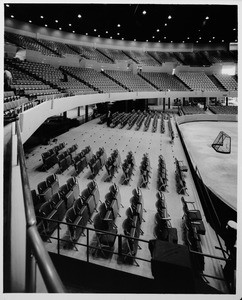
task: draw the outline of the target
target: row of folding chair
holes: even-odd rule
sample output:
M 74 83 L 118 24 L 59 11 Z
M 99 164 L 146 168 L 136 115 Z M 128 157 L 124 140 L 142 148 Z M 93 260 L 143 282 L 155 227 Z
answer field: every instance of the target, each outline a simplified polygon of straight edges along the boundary
M 145 120 L 146 116 L 144 113 L 141 113 L 138 118 L 136 122 L 136 128 L 134 129 L 139 130 L 142 125 L 143 121 Z
M 161 113 L 161 122 L 160 129 L 161 133 L 165 133 L 165 126 L 164 119 L 164 115 L 165 114 Z
M 169 132 L 171 139 L 171 143 L 173 143 L 175 135 L 173 129 L 171 121 L 171 117 L 169 115 L 168 118 L 168 126 Z
M 129 120 L 132 116 L 132 112 L 131 112 L 129 113 L 128 113 L 125 115 L 124 116 L 120 121 L 120 128 L 121 128 L 125 127 Z
M 107 159 L 107 156 L 104 148 L 102 147 L 100 147 L 98 151 L 97 151 L 95 155 L 93 155 L 88 165 L 89 165 L 91 172 L 91 176 L 93 180 L 106 163 Z
M 73 158 L 73 162 L 75 169 L 75 175 L 77 176 L 82 172 L 83 172 L 86 167 L 88 167 L 88 165 L 90 161 L 93 156 L 93 153 L 90 146 L 87 146 L 79 153 L 74 157 Z
M 114 176 L 115 172 L 118 172 L 118 168 L 120 168 L 121 164 L 121 157 L 119 152 L 116 148 L 111 154 L 109 158 L 107 160 L 105 164 L 105 167 L 107 171 L 108 176 L 107 177 L 105 181 L 111 181 Z
M 152 116 L 153 115 L 148 114 L 148 115 L 144 123 L 144 131 L 147 131 L 150 125 L 151 120 Z
M 181 168 L 178 160 L 176 159 L 175 158 L 176 169 L 175 174 L 176 182 L 176 186 L 178 194 L 188 195 L 186 183 L 185 178 L 184 172 L 186 172 L 186 169 Z
M 156 225 L 154 229 L 154 234 L 156 238 L 163 241 L 167 241 L 173 243 L 177 243 L 178 241 L 177 233 L 177 229 L 172 227 L 171 223 L 171 219 L 169 214 L 167 210 L 167 206 L 164 194 L 162 192 L 158 192 L 156 196 L 157 196 L 156 206 L 157 212 L 155 216 L 155 223 Z
M 68 228 L 70 236 L 70 240 L 75 242 L 79 239 L 81 235 L 85 235 L 84 232 L 86 226 L 88 222 L 93 223 L 91 218 L 93 214 L 97 207 L 98 203 L 100 200 L 100 195 L 98 187 L 95 181 L 91 181 L 87 186 L 87 188 L 82 191 L 81 196 L 74 195 L 75 199 L 71 207 L 67 210 L 66 215 L 66 221 L 68 224 Z M 79 194 L 79 189 L 75 192 Z M 83 227 L 77 227 L 81 225 Z
M 65 147 L 65 143 L 63 142 L 58 145 L 57 145 L 50 149 L 48 151 L 41 154 L 43 162 L 43 166 L 45 170 L 47 170 L 53 166 L 57 163 L 57 156 L 60 150 L 61 150 Z
M 144 188 L 148 187 L 149 181 L 149 179 L 152 177 L 150 176 L 151 170 L 150 161 L 148 155 L 148 153 L 145 153 L 143 156 L 141 163 L 140 169 L 141 179 L 140 184 L 139 186 Z
M 73 153 L 75 153 L 79 145 L 75 144 L 73 145 L 57 155 L 57 159 L 59 166 L 58 173 L 62 173 L 72 165 L 73 165 L 72 157 Z
M 164 159 L 162 155 L 159 156 L 158 167 L 158 190 L 161 191 L 167 191 L 167 185 L 168 187 L 167 181 L 168 183 L 167 173 L 166 164 Z
M 132 151 L 129 151 L 122 165 L 123 175 L 123 179 L 121 183 L 122 184 L 129 184 L 130 180 L 132 180 L 131 177 L 134 173 L 133 172 L 135 169 L 135 159 Z
M 137 112 L 133 114 L 129 120 L 128 123 L 129 127 L 128 125 L 128 129 L 131 129 L 134 125 L 139 116 L 140 112 Z
M 152 132 L 156 132 L 157 128 L 158 120 L 158 116 L 156 112 L 154 115 L 154 118 L 152 126 Z
M 111 127 L 113 128 L 117 126 L 125 115 L 126 115 L 125 112 L 120 112 L 122 113 L 118 113 L 118 115 L 114 116 L 113 114 L 112 119 L 110 126 Z

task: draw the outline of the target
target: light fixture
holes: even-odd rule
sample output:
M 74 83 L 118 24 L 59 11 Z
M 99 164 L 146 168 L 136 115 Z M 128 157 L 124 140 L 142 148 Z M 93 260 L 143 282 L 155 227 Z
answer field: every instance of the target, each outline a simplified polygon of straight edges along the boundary
M 163 38 L 166 39 L 166 37 Z
M 121 39 L 124 40 L 124 38 Z
M 209 40 L 209 43 L 211 43 L 211 40 Z
M 183 40 L 182 43 L 185 43 Z
M 233 31 L 236 31 L 236 28 L 233 28 Z
M 173 41 L 170 42 L 173 43 Z
M 112 39 L 112 36 L 109 38 Z
M 148 40 L 145 41 L 148 42 Z
M 201 37 L 198 38 L 201 39 Z
M 6 7 L 9 7 L 9 4 L 6 4 Z
M 153 40 L 155 37 L 156 36 L 152 36 Z
M 78 18 L 81 18 L 81 14 L 78 14 Z
M 221 41 L 224 42 L 224 40 Z
M 45 27 L 47 27 L 47 24 L 45 24 Z
M 58 20 L 55 20 L 55 23 L 58 23 Z
M 237 42 L 237 39 L 234 41 Z
M 170 14 L 168 17 L 168 19 L 171 19 L 172 18 Z
M 32 20 L 29 20 L 29 23 L 32 23 Z
M 86 33 L 86 37 L 88 34 L 89 33 Z
M 72 32 L 75 33 L 74 29 Z
M 215 37 L 212 38 L 215 39 Z
M 42 19 L 45 17 L 41 16 L 39 17 Z
M 117 35 L 120 35 L 120 33 L 117 33 Z
M 167 23 L 165 23 L 164 26 L 167 26 Z
M 94 29 L 94 33 L 95 32 L 98 30 Z
M 12 16 L 11 14 L 11 18 L 14 18 L 13 14 Z
M 187 37 L 188 40 L 191 38 Z
M 120 27 L 122 25 L 118 24 L 117 23 L 117 27 Z
M 73 24 L 69 24 L 70 28 L 72 25 Z
M 198 43 L 198 41 L 195 42 Z
M 145 10 L 141 13 L 144 15 L 146 15 L 146 11 Z
M 158 42 L 160 43 L 162 41 L 159 40 Z
M 209 18 L 207 15 L 205 19 L 208 20 Z
M 159 32 L 161 30 L 158 29 L 155 31 Z
M 108 31 L 106 31 L 106 34 L 108 34 Z
M 59 29 L 60 30 L 62 30 L 61 26 Z

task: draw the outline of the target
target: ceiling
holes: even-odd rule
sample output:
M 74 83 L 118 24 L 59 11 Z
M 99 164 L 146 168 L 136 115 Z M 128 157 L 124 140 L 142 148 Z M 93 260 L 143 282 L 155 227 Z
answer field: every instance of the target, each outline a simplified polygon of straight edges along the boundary
M 238 36 L 237 31 L 238 13 L 238 9 L 237 5 L 196 5 L 176 4 L 171 5 L 157 4 L 58 4 L 18 4 L 10 3 L 4 5 L 5 18 L 12 18 L 20 21 L 29 22 L 36 25 L 68 32 L 102 38 L 109 38 L 121 40 L 157 42 L 192 43 L 222 43 L 237 42 Z

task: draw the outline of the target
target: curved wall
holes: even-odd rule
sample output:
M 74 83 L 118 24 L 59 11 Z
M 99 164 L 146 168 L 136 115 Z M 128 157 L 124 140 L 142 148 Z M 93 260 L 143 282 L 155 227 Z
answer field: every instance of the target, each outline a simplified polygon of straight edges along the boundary
M 178 125 L 185 123 L 192 122 L 209 121 L 224 122 L 238 122 L 238 115 L 220 114 L 215 114 L 211 115 L 205 114 L 192 114 L 194 115 L 189 115 L 177 116 L 176 119 Z

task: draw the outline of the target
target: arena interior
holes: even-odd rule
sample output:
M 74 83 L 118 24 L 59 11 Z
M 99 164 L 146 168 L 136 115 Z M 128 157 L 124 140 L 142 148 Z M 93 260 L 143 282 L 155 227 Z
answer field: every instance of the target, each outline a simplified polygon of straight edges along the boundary
M 3 114 L 4 123 L 3 214 L 3 292 L 6 296 L 21 293 L 50 293 L 107 294 L 145 294 L 162 295 L 205 294 L 238 296 L 239 267 L 237 261 L 238 156 L 238 4 L 90 4 L 62 4 L 4 3 L 4 91 Z

